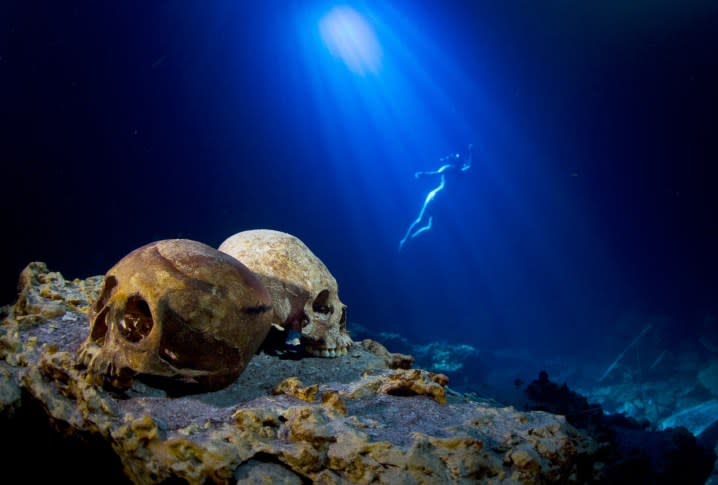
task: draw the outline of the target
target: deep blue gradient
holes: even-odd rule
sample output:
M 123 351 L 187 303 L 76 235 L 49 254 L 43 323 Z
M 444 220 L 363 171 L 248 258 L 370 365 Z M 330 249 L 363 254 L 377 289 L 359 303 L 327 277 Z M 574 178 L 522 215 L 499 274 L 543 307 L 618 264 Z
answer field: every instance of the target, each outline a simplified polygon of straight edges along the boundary
M 4 224 L 3 303 L 12 302 L 17 274 L 29 261 L 41 260 L 70 278 L 101 274 L 133 248 L 157 239 L 183 236 L 216 246 L 233 233 L 250 228 L 272 228 L 298 235 L 326 264 L 337 278 L 350 321 L 420 341 L 445 339 L 485 348 L 520 348 L 541 355 L 585 356 L 589 352 L 606 352 L 597 364 L 604 366 L 617 347 L 639 331 L 642 321 L 625 327 L 625 314 L 667 315 L 676 333 L 689 332 L 716 308 L 718 265 L 716 219 L 716 76 L 718 8 L 711 2 L 595 2 L 432 2 L 260 2 L 256 4 L 219 0 L 211 2 L 5 2 L 0 9 L 0 101 L 3 107 L 2 218 Z M 319 30 L 322 17 L 342 4 L 353 8 L 370 26 L 381 49 L 381 63 L 354 71 L 328 48 Z M 436 200 L 433 228 L 398 251 L 398 244 L 437 179 L 414 179 L 415 171 L 437 169 L 441 156 L 464 151 L 470 142 L 477 147 L 472 169 L 451 181 Z

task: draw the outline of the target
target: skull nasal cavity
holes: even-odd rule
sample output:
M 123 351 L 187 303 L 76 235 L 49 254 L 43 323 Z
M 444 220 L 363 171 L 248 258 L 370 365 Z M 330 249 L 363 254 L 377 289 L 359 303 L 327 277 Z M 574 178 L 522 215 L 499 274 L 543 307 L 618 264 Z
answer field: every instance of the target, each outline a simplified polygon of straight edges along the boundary
M 333 313 L 333 308 L 328 302 L 329 296 L 329 292 L 326 288 L 318 294 L 313 303 L 312 307 L 313 311 L 318 313 L 327 314 Z
M 153 323 L 151 312 L 149 307 L 145 300 L 136 295 L 130 297 L 127 301 L 122 319 L 120 321 L 119 330 L 123 337 L 130 342 L 138 342 L 148 335 L 152 329 Z
M 101 294 L 97 299 L 93 306 L 94 320 L 91 326 L 91 333 L 90 338 L 94 343 L 103 344 L 107 331 L 108 327 L 106 319 L 109 312 L 109 308 L 107 304 L 114 290 L 117 286 L 117 282 L 116 278 L 112 276 L 105 277 L 105 280 Z
M 94 306 L 95 310 L 99 312 L 104 307 L 105 307 L 111 296 L 117 286 L 117 280 L 114 276 L 109 276 L 105 278 L 105 279 L 102 291 Z

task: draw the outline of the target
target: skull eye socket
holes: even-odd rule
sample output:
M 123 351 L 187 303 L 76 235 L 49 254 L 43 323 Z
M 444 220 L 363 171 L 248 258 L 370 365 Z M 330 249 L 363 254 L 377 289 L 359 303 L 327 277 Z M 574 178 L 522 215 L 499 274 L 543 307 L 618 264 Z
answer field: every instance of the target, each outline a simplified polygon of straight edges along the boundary
M 332 305 L 328 303 L 329 291 L 325 289 L 321 291 L 315 299 L 313 303 L 312 308 L 315 313 L 328 314 L 332 314 L 334 310 Z
M 153 322 L 151 312 L 149 307 L 145 300 L 137 295 L 133 295 L 127 301 L 124 313 L 122 317 L 119 321 L 119 330 L 122 336 L 127 340 L 134 343 L 138 342 L 147 336 L 153 328 Z

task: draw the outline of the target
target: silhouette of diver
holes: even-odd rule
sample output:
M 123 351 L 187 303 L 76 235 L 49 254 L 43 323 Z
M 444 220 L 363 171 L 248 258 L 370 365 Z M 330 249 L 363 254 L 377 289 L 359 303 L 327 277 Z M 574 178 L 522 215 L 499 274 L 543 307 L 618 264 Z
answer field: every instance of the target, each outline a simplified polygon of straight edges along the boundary
M 447 175 L 464 172 L 470 169 L 473 155 L 473 144 L 468 145 L 468 152 L 461 165 L 457 165 L 461 158 L 458 153 L 446 156 L 439 160 L 445 163 L 434 171 L 421 171 L 414 174 L 417 179 L 430 175 L 440 175 L 440 184 L 428 193 L 418 216 L 412 223 L 408 229 L 404 237 L 399 244 L 399 250 L 400 252 L 409 239 L 417 237 L 418 235 L 431 229 L 433 217 L 429 216 L 425 224 L 417 229 L 414 228 L 423 222 L 426 218 L 427 211 L 439 192 L 445 188 Z

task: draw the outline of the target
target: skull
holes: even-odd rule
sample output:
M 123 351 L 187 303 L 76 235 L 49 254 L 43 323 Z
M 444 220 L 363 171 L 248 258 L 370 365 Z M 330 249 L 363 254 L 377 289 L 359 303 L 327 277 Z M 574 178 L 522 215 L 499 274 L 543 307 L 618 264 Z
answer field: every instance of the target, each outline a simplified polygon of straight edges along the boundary
M 334 357 L 346 354 L 352 340 L 346 330 L 346 306 L 339 300 L 337 282 L 322 261 L 297 237 L 279 231 L 260 229 L 240 232 L 228 238 L 220 245 L 219 249 L 242 262 L 260 278 L 271 294 L 274 317 L 273 323 L 285 327 L 301 324 L 302 342 L 308 354 L 324 357 Z
M 210 390 L 224 387 L 236 379 L 259 348 L 271 328 L 271 297 L 259 279 L 239 261 L 202 243 L 184 239 L 174 239 L 154 242 L 134 250 L 119 261 L 106 273 L 103 288 L 90 313 L 90 332 L 79 350 L 79 358 L 95 379 L 116 388 L 128 388 L 134 375 L 139 374 L 161 383 L 174 384 L 182 383 Z

